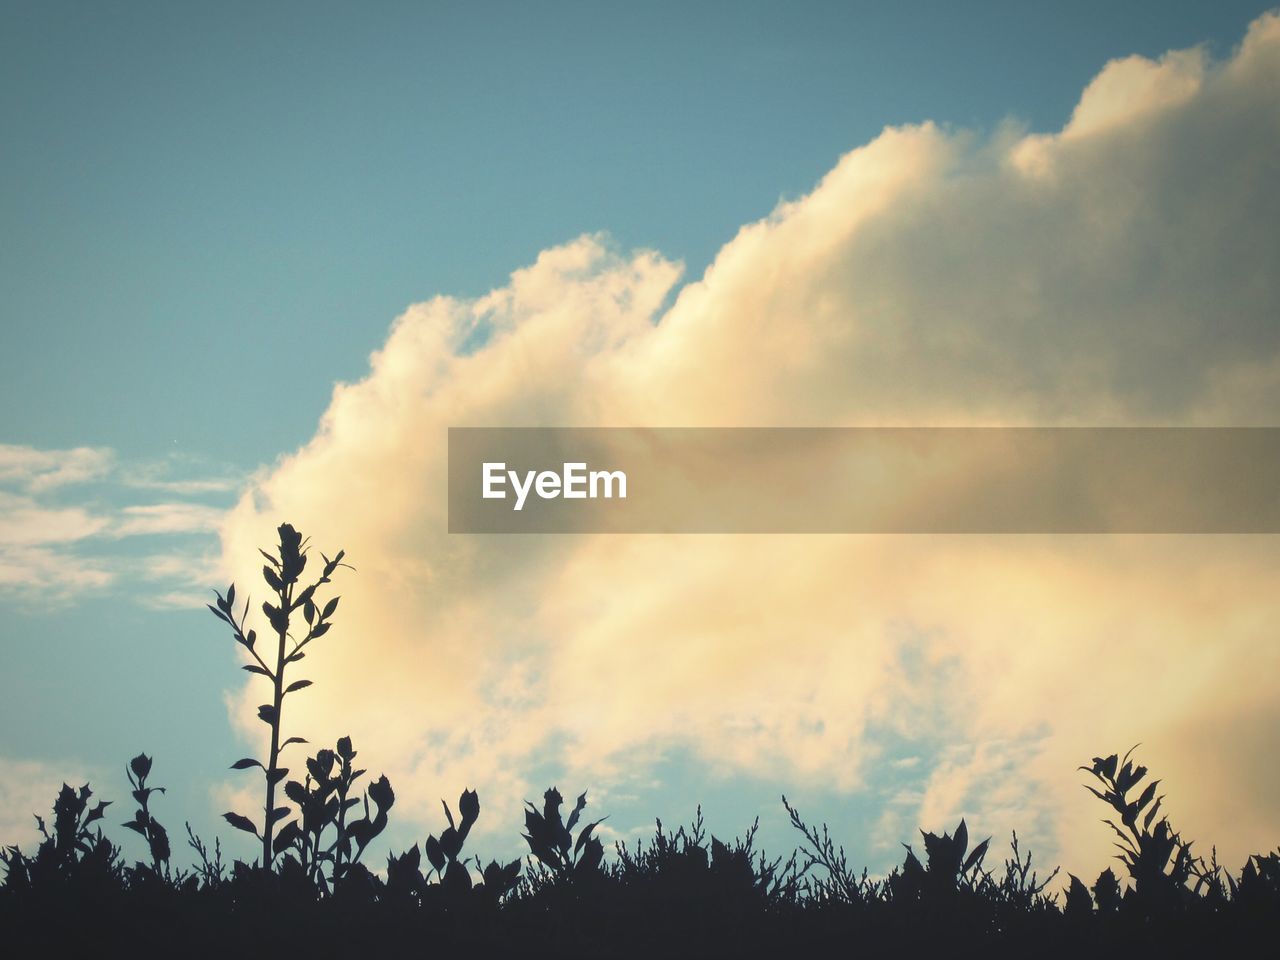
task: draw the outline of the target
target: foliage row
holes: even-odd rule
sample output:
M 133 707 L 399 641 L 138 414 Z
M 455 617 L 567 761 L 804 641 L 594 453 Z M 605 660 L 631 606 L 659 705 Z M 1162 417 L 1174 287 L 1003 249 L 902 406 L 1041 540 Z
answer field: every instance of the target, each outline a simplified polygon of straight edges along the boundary
M 595 831 L 603 819 L 584 822 L 585 791 L 567 812 L 555 786 L 524 810 L 526 859 L 483 864 L 463 851 L 481 808 L 476 791 L 463 790 L 455 810 L 443 801 L 444 827 L 373 872 L 364 860 L 386 825 L 396 797 L 386 775 L 368 781 L 349 736 L 289 767 L 284 752 L 308 741 L 283 734 L 286 701 L 311 683 L 285 676 L 330 629 L 339 598 L 317 598 L 345 558 L 323 556 L 319 576 L 307 584 L 308 543 L 287 523 L 262 572 L 271 596 L 261 607 L 272 633 L 264 646 L 248 625 L 249 601 L 238 611 L 234 584 L 210 606 L 247 657 L 244 669 L 270 684 L 270 700 L 258 709 L 271 734 L 266 757 L 238 759 L 231 768 L 261 774 L 263 806 L 256 817 L 228 811 L 226 821 L 262 844 L 257 862 L 225 864 L 218 839 L 210 847 L 186 826 L 194 867 L 175 866 L 168 832 L 153 812 L 152 758 L 140 753 L 126 769 L 136 810 L 122 825 L 144 839 L 149 857 L 129 865 L 102 830 L 109 801 L 94 801 L 91 788 L 63 786 L 53 805 L 52 824 L 36 816 L 42 840 L 32 855 L 12 846 L 1 851 L 0 918 L 11 944 L 33 948 L 75 941 L 103 951 L 181 946 L 190 954 L 236 949 L 442 946 L 505 949 L 562 955 L 745 955 L 864 946 L 1053 954 L 1182 952 L 1274 941 L 1280 922 L 1280 851 L 1252 856 L 1236 874 L 1196 854 L 1164 815 L 1159 785 L 1129 754 L 1092 758 L 1086 786 L 1109 810 L 1104 824 L 1117 836 L 1119 871 L 1107 867 L 1091 883 L 1074 876 L 1051 891 L 1058 870 L 1041 877 L 1013 834 L 1010 856 L 993 864 L 989 838 L 971 844 L 966 822 L 943 834 L 921 831 L 923 857 L 907 844 L 903 863 L 883 878 L 853 868 L 825 825 L 811 827 L 785 796 L 781 799 L 802 844 L 785 860 L 756 851 L 756 821 L 744 836 L 726 843 L 706 833 L 700 809 L 690 826 L 668 834 L 659 820 L 653 839 L 632 849 L 620 842 L 609 860 Z

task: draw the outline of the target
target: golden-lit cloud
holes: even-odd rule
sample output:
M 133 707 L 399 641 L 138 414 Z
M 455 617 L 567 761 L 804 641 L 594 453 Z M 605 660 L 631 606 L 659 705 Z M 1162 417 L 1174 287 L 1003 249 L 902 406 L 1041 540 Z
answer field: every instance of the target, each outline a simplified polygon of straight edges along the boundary
M 1098 869 L 1110 845 L 1074 768 L 1094 755 L 1144 741 L 1143 758 L 1165 777 L 1176 822 L 1234 862 L 1280 837 L 1279 786 L 1267 770 L 1278 735 L 1277 548 L 1270 537 L 468 537 L 445 532 L 448 426 L 739 426 L 1188 423 L 1273 426 L 1280 399 L 1280 194 L 1273 188 L 1280 145 L 1280 17 L 1266 16 L 1223 64 L 1195 51 L 1113 61 L 1087 87 L 1069 124 L 1057 134 L 1029 134 L 1010 124 L 986 138 L 929 124 L 891 129 L 845 156 L 811 193 L 740 229 L 703 276 L 677 288 L 682 269 L 653 252 L 620 253 L 593 235 L 544 252 L 500 289 L 473 301 L 440 296 L 400 316 L 363 381 L 337 386 L 314 439 L 264 472 L 222 527 L 224 559 L 242 587 L 258 581 L 258 551 L 288 519 L 329 553 L 344 547 L 359 572 L 342 571 L 336 628 L 304 665 L 317 685 L 291 700 L 292 720 L 312 741 L 351 732 L 370 766 L 391 774 L 405 815 L 435 816 L 435 797 L 475 785 L 501 809 L 517 809 L 535 764 L 603 785 L 673 749 L 691 750 L 709 769 L 861 791 L 891 745 L 936 744 L 919 794 L 888 801 L 880 827 L 948 826 L 963 813 L 985 834 L 1029 829 L 1072 870 Z M 248 686 L 234 701 L 235 717 L 254 735 L 260 691 Z

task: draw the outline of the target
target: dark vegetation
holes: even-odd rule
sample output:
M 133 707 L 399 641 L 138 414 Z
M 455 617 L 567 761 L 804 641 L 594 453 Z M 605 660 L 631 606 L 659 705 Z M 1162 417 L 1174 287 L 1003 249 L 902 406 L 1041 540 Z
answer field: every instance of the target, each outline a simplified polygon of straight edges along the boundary
M 756 825 L 728 843 L 706 833 L 700 808 L 691 824 L 669 833 L 659 820 L 654 837 L 607 859 L 583 792 L 568 809 L 554 786 L 524 811 L 527 858 L 484 865 L 464 849 L 482 806 L 474 790 L 443 806 L 444 828 L 404 853 L 388 855 L 380 876 L 368 866 L 371 845 L 387 825 L 396 797 L 386 777 L 367 777 L 349 737 L 285 766 L 284 754 L 303 755 L 304 738 L 282 737 L 286 700 L 310 681 L 285 677 L 329 630 L 339 601 L 316 596 L 344 563 L 321 555 L 320 574 L 307 583 L 308 544 L 286 523 L 262 572 L 272 597 L 260 606 L 272 633 L 262 647 L 231 587 L 210 608 L 228 627 L 247 660 L 244 668 L 270 684 L 270 699 L 258 711 L 271 733 L 268 754 L 231 765 L 262 776 L 263 806 L 258 816 L 225 813 L 229 826 L 252 834 L 262 847 L 256 862 L 224 862 L 219 841 L 208 844 L 186 827 L 189 867 L 176 866 L 168 832 L 158 819 L 151 757 L 139 754 L 126 768 L 136 809 L 122 824 L 146 840 L 148 860 L 129 865 L 104 833 L 109 803 L 65 784 L 54 802 L 52 824 L 37 816 L 42 841 L 31 855 L 11 846 L 0 853 L 6 872 L 0 891 L 0 941 L 9 957 L 76 948 L 91 956 L 191 955 L 391 956 L 466 953 L 470 956 L 679 956 L 847 954 L 1154 956 L 1270 953 L 1280 930 L 1280 852 L 1252 856 L 1236 874 L 1195 853 L 1162 813 L 1159 783 L 1129 755 L 1095 757 L 1083 770 L 1089 789 L 1108 810 L 1103 822 L 1118 838 L 1117 864 L 1090 880 L 1037 871 L 1014 834 L 1008 856 L 996 857 L 987 838 L 973 843 L 963 819 L 952 832 L 921 832 L 921 851 L 905 844 L 905 861 L 884 878 L 853 868 L 825 825 L 813 826 L 783 797 L 801 848 L 783 859 L 756 849 Z

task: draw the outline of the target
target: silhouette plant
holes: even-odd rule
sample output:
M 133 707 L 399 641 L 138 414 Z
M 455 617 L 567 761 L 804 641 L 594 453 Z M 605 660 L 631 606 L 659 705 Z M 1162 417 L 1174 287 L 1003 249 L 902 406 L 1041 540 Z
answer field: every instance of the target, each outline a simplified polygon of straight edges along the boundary
M 478 794 L 474 791 L 465 790 L 458 799 L 459 818 L 456 822 L 452 812 L 443 798 L 441 802 L 449 825 L 437 839 L 434 835 L 429 835 L 424 845 L 427 858 L 447 892 L 455 894 L 472 889 L 472 879 L 463 862 L 459 860 L 463 846 L 472 826 L 478 818 L 479 812 Z
M 274 834 L 276 870 L 265 884 L 261 870 L 238 861 L 227 878 L 216 841 L 212 852 L 187 829 L 199 861 L 194 872 L 171 871 L 167 835 L 152 813 L 151 760 L 141 753 L 126 766 L 138 810 L 126 825 L 149 842 L 151 862 L 125 867 L 98 825 L 107 806 L 86 787 L 59 791 L 51 824 L 37 818 L 43 840 L 31 858 L 12 846 L 0 853 L 8 869 L 0 890 L 0 924 L 9 953 L 39 956 L 64 931 L 86 938 L 71 945 L 112 955 L 125 944 L 131 955 L 168 950 L 194 929 L 211 955 L 288 946 L 306 955 L 326 956 L 357 947 L 381 956 L 426 942 L 448 953 L 537 952 L 570 956 L 734 955 L 757 956 L 844 952 L 853 941 L 866 953 L 1025 955 L 1253 955 L 1255 944 L 1274 941 L 1280 916 L 1280 851 L 1252 856 L 1236 876 L 1182 854 L 1195 869 L 1177 870 L 1180 843 L 1165 859 L 1157 881 L 1142 871 L 1144 850 L 1163 836 L 1143 769 L 1115 756 L 1095 760 L 1109 805 L 1129 813 L 1134 841 L 1120 848 L 1134 884 L 1124 896 L 1115 871 L 1105 869 L 1092 888 L 1073 875 L 1063 894 L 1046 892 L 1057 871 L 1041 880 L 1015 834 L 1002 877 L 984 867 L 989 842 L 970 847 L 967 823 L 941 835 L 923 831 L 923 857 L 906 845 L 906 861 L 882 881 L 854 871 L 826 828 L 810 828 L 784 797 L 784 805 L 804 839 L 804 867 L 754 854 L 755 824 L 744 839 L 725 844 L 705 832 L 700 809 L 692 825 L 667 835 L 659 820 L 654 841 L 630 849 L 619 841 L 615 863 L 605 863 L 594 823 L 579 828 L 585 793 L 563 823 L 559 791 L 547 790 L 542 811 L 526 804 L 526 839 L 534 865 L 520 883 L 520 861 L 485 866 L 462 851 L 481 810 L 476 792 L 464 790 L 455 810 L 443 802 L 447 828 L 399 857 L 389 856 L 385 883 L 359 863 L 395 800 L 385 776 L 361 790 L 355 751 L 346 737 L 307 760 L 307 775 L 284 786 L 296 814 Z M 1123 812 L 1112 828 L 1126 829 Z
M 1147 905 L 1174 905 L 1189 894 L 1187 883 L 1193 875 L 1201 878 L 1203 866 L 1191 853 L 1191 842 L 1184 842 L 1165 816 L 1157 818 L 1164 798 L 1156 795 L 1160 780 L 1150 781 L 1137 798 L 1129 799 L 1129 793 L 1147 776 L 1146 766 L 1135 766 L 1131 759 L 1136 744 L 1120 760 L 1116 754 L 1094 758 L 1091 766 L 1078 768 L 1093 776 L 1102 789 L 1086 784 L 1086 788 L 1115 811 L 1120 822 L 1108 817 L 1103 820 L 1119 838 L 1117 858 L 1123 863 L 1135 885 L 1135 896 Z
M 188 838 L 188 846 L 195 851 L 198 861 L 195 868 L 195 874 L 205 890 L 217 889 L 224 882 L 225 866 L 223 862 L 219 838 L 215 837 L 212 852 L 208 847 L 193 831 L 188 821 L 185 825 Z
M 487 866 L 482 866 L 479 858 L 472 858 L 482 879 L 475 883 L 462 856 L 463 845 L 481 810 L 476 791 L 464 790 L 458 800 L 459 814 L 457 820 L 446 801 L 441 801 L 449 825 L 438 838 L 430 834 L 424 844 L 430 869 L 435 872 L 437 884 L 429 884 L 429 874 L 424 875 L 421 869 L 421 852 L 416 844 L 408 851 L 398 857 L 393 855 L 388 858 L 387 888 L 392 897 L 402 900 L 408 898 L 419 902 L 433 895 L 447 904 L 462 904 L 470 897 L 490 907 L 495 907 L 516 887 L 520 874 L 520 860 L 503 865 L 492 859 Z
M 935 904 L 952 902 L 959 892 L 978 893 L 991 880 L 983 868 L 983 861 L 989 845 L 989 837 L 969 851 L 967 824 L 962 818 L 953 835 L 945 832 L 941 836 L 921 830 L 926 856 L 925 864 L 921 864 L 910 845 L 903 844 L 907 854 L 902 870 L 889 878 L 888 884 L 894 899 L 901 902 L 925 901 Z
M 256 647 L 257 631 L 245 628 L 251 603 L 247 599 L 238 620 L 235 613 L 235 584 L 230 586 L 225 597 L 215 590 L 217 607 L 209 606 L 214 615 L 232 627 L 234 639 L 254 661 L 243 666 L 243 670 L 266 677 L 272 684 L 272 701 L 259 707 L 258 716 L 270 729 L 270 744 L 266 763 L 254 758 L 243 758 L 232 765 L 232 769 L 261 768 L 265 782 L 265 800 L 261 832 L 250 818 L 231 811 L 223 816 L 234 827 L 256 836 L 262 844 L 261 867 L 269 870 L 278 851 L 272 840 L 276 823 L 290 812 L 288 807 L 275 805 L 276 787 L 288 775 L 289 769 L 279 765 L 281 753 L 290 744 L 308 742 L 296 736 L 281 740 L 283 706 L 285 697 L 312 684 L 304 678 L 285 684 L 287 667 L 304 659 L 306 646 L 329 631 L 339 597 L 330 598 L 321 609 L 315 599 L 316 589 L 327 583 L 341 563 L 345 552 L 340 550 L 332 560 L 321 554 L 324 564 L 322 575 L 308 586 L 300 587 L 300 579 L 308 562 L 307 544 L 291 524 L 278 526 L 279 544 L 275 555 L 259 550 L 267 562 L 261 573 L 275 599 L 264 601 L 261 608 L 276 637 L 275 649 L 266 660 Z M 300 608 L 307 627 L 301 638 L 290 633 L 294 615 Z
M 557 881 L 568 881 L 598 874 L 603 860 L 603 845 L 592 833 L 605 818 L 589 823 L 580 830 L 575 841 L 572 832 L 587 802 L 585 791 L 579 796 L 566 824 L 562 821 L 560 810 L 563 800 L 556 787 L 552 787 L 545 792 L 543 809 L 541 813 L 527 800 L 525 813 L 526 831 L 524 837 L 532 854 L 546 871 Z
M 1109 915 L 1118 912 L 1122 898 L 1120 883 L 1115 873 L 1111 868 L 1107 866 L 1100 874 L 1091 889 L 1099 913 Z
M 1280 902 L 1280 849 L 1265 855 L 1251 855 L 1242 870 L 1238 884 L 1233 878 L 1228 878 L 1232 899 L 1242 904 L 1248 909 L 1264 911 L 1275 908 Z
M 134 819 L 122 824 L 140 835 L 147 841 L 152 860 L 151 865 L 138 864 L 134 872 L 144 876 L 149 869 L 151 877 L 170 880 L 169 862 L 171 854 L 167 830 L 150 814 L 149 801 L 152 794 L 165 792 L 163 787 L 148 787 L 146 781 L 152 766 L 152 759 L 144 754 L 140 754 L 131 760 L 125 772 L 132 788 L 132 796 L 138 804 Z
M 1024 912 L 1045 908 L 1052 901 L 1044 893 L 1059 873 L 1060 867 L 1055 867 L 1042 881 L 1032 864 L 1033 858 L 1030 849 L 1024 855 L 1021 850 L 1017 832 L 1013 830 L 1010 847 L 1012 855 L 1004 861 L 1004 874 L 995 885 L 996 894 L 1002 903 Z M 990 874 L 986 879 L 991 880 Z
M 628 893 L 652 904 L 654 910 L 666 913 L 714 909 L 721 913 L 758 910 L 794 900 L 798 878 L 794 855 L 784 864 L 781 857 L 771 860 L 762 852 L 757 854 L 754 847 L 759 823 L 756 819 L 743 837 L 726 843 L 706 833 L 700 804 L 688 829 L 681 825 L 674 834 L 665 833 L 661 819 L 656 821 L 655 836 L 647 843 L 638 840 L 634 854 L 623 840 L 614 844 L 619 858 L 613 873 Z
M 789 816 L 792 827 L 799 831 L 804 839 L 803 851 L 804 861 L 800 868 L 800 876 L 810 878 L 813 892 L 818 901 L 848 904 L 863 904 L 881 895 L 882 884 L 871 879 L 866 868 L 859 874 L 850 867 L 843 847 L 835 844 L 825 823 L 819 829 L 806 824 L 784 795 L 781 800 Z M 815 867 L 821 867 L 825 875 L 810 875 Z
M 353 785 L 366 771 L 353 768 L 352 762 L 356 756 L 350 737 L 341 737 L 334 750 L 322 749 L 306 762 L 307 774 L 303 783 L 292 779 L 285 784 L 285 795 L 298 807 L 299 817 L 284 824 L 273 840 L 273 853 L 286 855 L 289 870 L 299 870 L 322 894 L 332 891 L 357 864 L 368 844 L 385 829 L 396 796 L 385 774 L 370 784 L 361 797 L 353 795 Z M 348 822 L 347 811 L 361 803 L 363 798 L 364 817 Z
M 91 826 L 101 820 L 110 801 L 100 801 L 90 808 L 88 803 L 94 794 L 87 783 L 76 791 L 64 782 L 54 803 L 53 830 L 49 830 L 44 819 L 39 814 L 35 817 L 42 840 L 34 857 L 27 857 L 14 845 L 0 851 L 0 860 L 6 865 L 6 887 L 16 890 L 28 890 L 33 888 L 106 886 L 120 879 L 119 850 L 104 837 L 99 826 L 91 830 Z

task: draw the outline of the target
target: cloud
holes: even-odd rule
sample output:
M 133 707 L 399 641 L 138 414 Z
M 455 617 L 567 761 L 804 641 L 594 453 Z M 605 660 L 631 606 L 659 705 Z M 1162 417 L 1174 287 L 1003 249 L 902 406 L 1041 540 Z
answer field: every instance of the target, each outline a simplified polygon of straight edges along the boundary
M 26 446 L 0 445 L 0 591 L 25 603 L 69 603 L 89 593 L 142 581 L 161 581 L 159 593 L 142 597 L 147 606 L 201 605 L 210 584 L 223 576 L 201 582 L 199 597 L 191 589 L 194 575 L 212 572 L 207 555 L 225 507 L 185 500 L 129 504 L 139 490 L 159 490 L 175 497 L 226 494 L 225 479 L 185 479 L 171 476 L 175 469 L 191 465 L 171 460 L 136 464 L 119 462 L 111 449 L 43 450 Z M 192 537 L 206 537 L 207 543 L 186 549 L 181 563 L 164 565 L 135 555 L 121 544 L 136 537 Z
M 120 518 L 111 529 L 112 535 L 118 537 L 165 534 L 196 533 L 216 530 L 223 511 L 217 508 L 201 504 L 183 503 L 160 503 L 123 507 Z
M 100 478 L 110 471 L 114 457 L 110 450 L 84 447 L 65 450 L 42 450 L 26 446 L 0 444 L 0 483 L 16 483 L 33 494 L 69 484 L 83 483 Z
M 1166 781 L 1175 822 L 1236 861 L 1280 834 L 1277 781 L 1258 767 L 1275 751 L 1277 546 L 1267 537 L 451 537 L 445 532 L 446 430 L 450 426 L 1274 423 L 1280 399 L 1280 195 L 1273 187 L 1280 142 L 1280 17 L 1261 17 L 1229 60 L 1213 64 L 1199 51 L 1113 61 L 1090 83 L 1063 131 L 1033 135 L 1008 124 L 988 138 L 927 123 L 890 129 L 842 158 L 812 192 L 738 231 L 702 277 L 678 287 L 682 268 L 650 250 L 624 255 L 593 235 L 544 252 L 505 286 L 473 301 L 441 296 L 405 311 L 359 383 L 337 385 L 314 439 L 263 474 L 221 527 L 225 563 L 251 584 L 278 521 L 290 520 L 330 553 L 343 546 L 359 570 L 334 585 L 344 598 L 334 631 L 305 663 L 316 686 L 291 702 L 292 721 L 313 740 L 348 733 L 397 784 L 398 812 L 430 822 L 430 799 L 471 784 L 509 810 L 547 767 L 598 783 L 635 776 L 672 750 L 690 750 L 706 770 L 867 792 L 901 754 L 918 757 L 919 790 L 886 794 L 880 828 L 919 819 L 949 830 L 962 814 L 984 835 L 1016 827 L 1080 873 L 1104 864 L 1110 844 L 1074 767 L 1144 739 L 1143 757 Z M 253 684 L 236 700 L 235 715 L 247 735 L 260 736 Z
M 106 588 L 114 581 L 115 576 L 102 562 L 44 548 L 25 545 L 0 546 L 0 590 L 18 591 L 22 596 L 36 596 L 57 600 Z
M 17 496 L 0 491 L 0 544 L 22 546 L 75 542 L 102 532 L 108 526 L 108 521 L 79 507 L 65 508 L 46 508 L 30 497 Z
M 137 489 L 155 490 L 181 496 L 237 492 L 243 485 L 243 477 L 236 471 L 225 465 L 210 463 L 202 458 L 185 455 L 171 454 L 164 458 L 121 465 L 120 480 L 125 486 Z M 174 473 L 187 475 L 174 477 Z
M 102 533 L 109 521 L 80 507 L 46 507 L 30 496 L 17 495 L 0 490 L 0 591 L 17 592 L 24 596 L 38 595 L 53 598 L 60 598 L 104 588 L 114 580 L 113 575 L 100 560 L 77 555 L 65 548 Z

